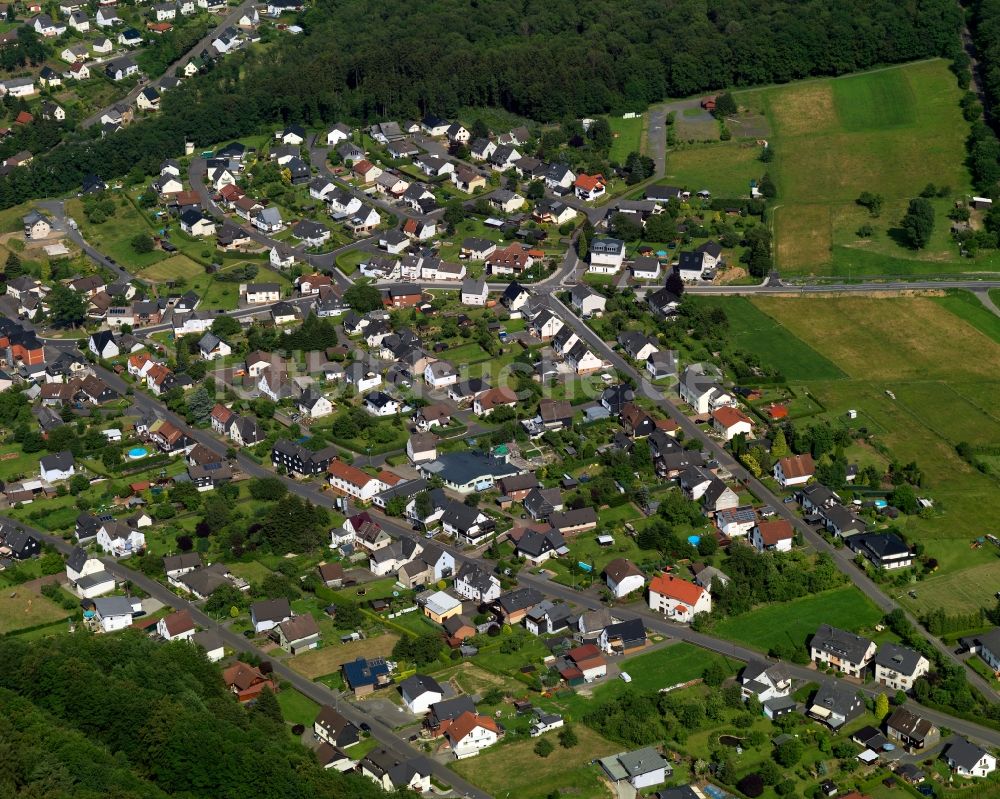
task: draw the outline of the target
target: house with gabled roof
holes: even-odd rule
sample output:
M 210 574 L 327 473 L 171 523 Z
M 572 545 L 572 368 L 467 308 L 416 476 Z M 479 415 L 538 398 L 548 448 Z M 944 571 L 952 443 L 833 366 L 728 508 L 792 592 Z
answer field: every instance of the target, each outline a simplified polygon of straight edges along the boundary
M 675 621 L 683 623 L 690 623 L 698 613 L 711 612 L 711 596 L 709 592 L 695 584 L 665 573 L 652 578 L 649 588 L 649 607 Z
M 877 645 L 868 638 L 822 623 L 810 641 L 810 659 L 825 667 L 831 667 L 849 676 L 861 677 L 877 651 Z

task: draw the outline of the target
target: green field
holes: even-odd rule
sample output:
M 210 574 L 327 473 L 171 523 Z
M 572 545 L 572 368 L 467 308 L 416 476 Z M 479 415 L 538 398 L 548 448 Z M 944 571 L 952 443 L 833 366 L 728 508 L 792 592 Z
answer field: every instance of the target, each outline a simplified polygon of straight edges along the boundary
M 287 688 L 276 695 L 286 722 L 290 724 L 304 724 L 307 728 L 311 726 L 320 708 L 319 704 L 293 688 Z
M 945 213 L 955 199 L 966 196 L 971 188 L 965 161 L 965 140 L 969 130 L 958 105 L 961 93 L 946 61 L 930 60 L 831 79 L 827 78 L 736 92 L 739 106 L 764 113 L 772 131 L 767 138 L 775 157 L 769 165 L 758 162 L 759 148 L 753 139 L 681 147 L 668 154 L 667 177 L 692 189 L 706 187 L 717 196 L 747 196 L 750 181 L 768 171 L 778 189 L 774 202 L 775 264 L 784 275 L 901 275 L 1000 269 L 1000 253 L 985 252 L 972 259 L 962 259 L 951 240 Z M 945 197 L 934 200 L 938 220 L 929 246 L 918 253 L 900 244 L 897 228 L 909 198 L 916 197 L 929 182 L 948 189 Z M 884 197 L 881 217 L 872 220 L 854 201 L 865 190 Z M 872 237 L 860 238 L 855 232 L 866 223 L 875 228 Z
M 697 302 L 722 306 L 729 321 L 730 333 L 729 337 L 735 348 L 755 354 L 763 363 L 780 369 L 789 381 L 821 379 L 837 379 L 847 376 L 836 365 L 796 336 L 791 335 L 787 329 L 747 298 L 728 298 L 724 300 L 699 297 Z
M 575 799 L 607 799 L 608 791 L 601 779 L 599 767 L 590 764 L 593 759 L 621 751 L 622 747 L 603 738 L 583 725 L 577 725 L 575 729 L 580 743 L 570 750 L 561 749 L 544 759 L 534 753 L 535 740 L 524 739 L 495 746 L 475 757 L 449 764 L 457 773 L 498 798 L 510 796 L 520 799 L 543 799 L 558 791 L 560 795 L 571 796 Z
M 750 181 L 761 177 L 765 166 L 759 162 L 760 149 L 749 142 L 726 142 L 688 146 L 673 150 L 668 154 L 665 184 L 685 186 L 694 191 L 707 188 L 719 197 L 741 197 L 749 194 Z
M 608 120 L 614 137 L 609 155 L 610 160 L 620 163 L 624 163 L 630 153 L 643 151 L 642 132 L 646 115 L 641 115 L 633 119 L 625 119 L 618 117 L 609 117 Z
M 24 586 L 5 588 L 0 596 L 0 635 L 30 627 L 56 622 L 67 618 L 70 614 L 45 597 L 39 595 L 33 590 Z
M 724 619 L 713 627 L 712 634 L 742 643 L 764 652 L 777 645 L 788 644 L 801 647 L 822 622 L 854 632 L 870 627 L 883 616 L 878 608 L 851 585 L 784 603 L 767 606 L 742 615 Z
M 183 254 L 178 254 L 149 266 L 137 274 L 140 278 L 155 282 L 173 281 L 178 279 L 191 280 L 205 274 L 204 267 Z
M 850 425 L 867 430 L 888 452 L 888 460 L 916 461 L 926 477 L 922 491 L 936 502 L 932 514 L 901 517 L 893 523 L 912 540 L 923 543 L 927 555 L 939 561 L 938 571 L 919 586 L 915 600 L 900 590 L 901 600 L 918 612 L 939 605 L 957 613 L 990 604 L 1000 572 L 995 549 L 970 547 L 971 540 L 993 530 L 980 511 L 996 500 L 997 480 L 974 469 L 958 457 L 954 446 L 963 440 L 976 445 L 1000 445 L 1000 415 L 994 407 L 1000 384 L 994 365 L 1000 362 L 997 320 L 972 295 L 956 293 L 943 296 L 895 298 L 828 297 L 824 298 L 758 298 L 749 304 L 778 325 L 777 331 L 740 328 L 739 321 L 746 314 L 744 303 L 722 300 L 742 346 L 786 370 L 800 362 L 795 346 L 775 347 L 774 341 L 799 341 L 820 351 L 844 375 L 839 379 L 810 378 L 794 384 L 800 394 L 806 391 L 825 409 L 798 422 L 804 425 L 826 420 L 836 425 L 845 423 L 848 408 L 859 414 Z M 970 572 L 982 579 L 968 580 Z

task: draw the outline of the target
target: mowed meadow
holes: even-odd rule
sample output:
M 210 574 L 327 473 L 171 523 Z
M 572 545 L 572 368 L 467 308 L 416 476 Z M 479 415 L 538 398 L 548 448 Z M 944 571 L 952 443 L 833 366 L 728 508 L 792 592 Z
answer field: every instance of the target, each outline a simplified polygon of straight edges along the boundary
M 767 138 L 775 157 L 769 165 L 759 161 L 755 143 L 737 139 L 683 147 L 668 153 L 667 177 L 691 188 L 709 187 L 717 196 L 746 195 L 749 182 L 768 172 L 777 186 L 778 195 L 774 202 L 775 264 L 784 276 L 806 275 L 850 277 L 967 272 L 1000 268 L 1000 255 L 985 253 L 974 259 L 962 259 L 950 237 L 947 211 L 956 199 L 968 197 L 972 189 L 965 163 L 965 140 L 970 129 L 958 106 L 962 94 L 945 60 L 929 60 L 836 78 L 819 79 L 734 93 L 740 109 L 763 115 L 772 129 Z M 933 200 L 937 214 L 935 230 L 928 248 L 917 252 L 904 245 L 898 226 L 909 201 L 930 183 L 947 189 L 947 195 Z M 874 219 L 854 201 L 865 190 L 884 197 L 882 214 Z M 856 232 L 866 223 L 875 230 L 870 237 L 859 237 Z
M 970 179 L 964 164 L 964 142 L 969 130 L 958 105 L 961 93 L 945 61 L 931 61 L 764 91 L 758 95 L 772 121 L 776 156 L 771 173 L 779 192 L 775 214 L 776 264 L 785 273 L 853 275 L 960 271 L 969 264 L 942 265 L 959 260 L 955 246 L 950 242 L 945 214 L 953 197 L 965 196 L 970 190 Z M 917 196 L 929 182 L 950 189 L 947 197 L 935 201 L 938 213 L 936 234 L 927 250 L 917 253 L 900 243 L 896 228 L 910 198 Z M 885 204 L 880 218 L 872 219 L 855 201 L 864 190 L 883 196 Z M 858 237 L 857 230 L 867 223 L 876 231 L 870 238 Z
M 988 533 L 1000 534 L 988 509 L 996 508 L 1000 482 L 974 469 L 955 453 L 958 442 L 1000 446 L 1000 409 L 995 402 L 1000 393 L 1000 322 L 969 293 L 958 292 L 940 296 L 886 297 L 761 297 L 753 299 L 713 300 L 727 310 L 735 344 L 783 371 L 792 384 L 804 387 L 824 409 L 817 415 L 796 420 L 801 426 L 823 420 L 869 430 L 888 450 L 888 457 L 904 463 L 915 460 L 925 475 L 925 492 L 937 505 L 928 517 L 902 517 L 896 524 L 911 538 L 924 544 L 928 555 L 939 560 L 939 571 L 919 584 L 916 599 L 901 598 L 919 612 L 939 605 L 955 612 L 990 604 L 1000 581 L 1000 552 L 994 547 L 972 547 L 973 540 Z M 848 421 L 847 410 L 857 410 L 857 419 Z

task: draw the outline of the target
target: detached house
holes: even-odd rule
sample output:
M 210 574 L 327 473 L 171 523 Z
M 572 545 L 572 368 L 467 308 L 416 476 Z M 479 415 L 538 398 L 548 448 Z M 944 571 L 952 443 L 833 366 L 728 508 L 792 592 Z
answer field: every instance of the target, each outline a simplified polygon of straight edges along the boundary
M 777 551 L 784 552 L 791 551 L 794 537 L 794 530 L 790 522 L 783 520 L 760 521 L 755 523 L 750 534 L 750 542 L 759 551 Z
M 676 621 L 689 624 L 699 612 L 711 612 L 711 596 L 708 591 L 694 584 L 667 574 L 657 575 L 650 583 L 649 594 L 649 609 L 659 612 Z
M 822 623 L 810 641 L 810 655 L 812 660 L 820 665 L 834 668 L 849 676 L 861 677 L 875 654 L 877 648 L 875 643 L 869 639 Z
M 607 564 L 605 568 L 605 577 L 607 585 L 615 598 L 620 599 L 634 592 L 642 589 L 645 583 L 645 575 L 634 563 L 624 558 L 616 558 Z
M 815 470 L 815 465 L 811 455 L 807 453 L 800 455 L 795 455 L 781 458 L 775 463 L 773 471 L 774 477 L 783 488 L 807 483 L 813 477 Z
M 874 665 L 874 675 L 876 683 L 897 691 L 909 692 L 918 678 L 929 673 L 929 662 L 927 658 L 913 650 L 890 642 L 886 642 L 880 645 L 876 654 L 872 661 Z
M 997 758 L 964 738 L 956 736 L 948 745 L 944 752 L 945 760 L 958 776 L 984 778 L 996 770 Z

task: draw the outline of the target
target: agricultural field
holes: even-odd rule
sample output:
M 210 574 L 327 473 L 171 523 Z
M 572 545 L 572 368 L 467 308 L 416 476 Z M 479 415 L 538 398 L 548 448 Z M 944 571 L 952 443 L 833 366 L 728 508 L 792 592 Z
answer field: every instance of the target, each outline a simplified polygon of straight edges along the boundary
M 713 626 L 713 634 L 742 643 L 764 652 L 777 645 L 803 646 L 808 638 L 821 623 L 855 631 L 869 628 L 881 619 L 882 612 L 852 585 L 758 609 L 742 615 L 724 619 Z
M 852 297 L 800 298 L 758 298 L 751 301 L 723 301 L 739 345 L 788 373 L 803 362 L 798 345 L 816 350 L 843 376 L 817 374 L 795 381 L 797 394 L 807 391 L 824 410 L 797 423 L 810 424 L 813 419 L 845 424 L 848 408 L 858 411 L 852 427 L 863 428 L 888 450 L 888 458 L 904 463 L 915 460 L 925 475 L 924 491 L 936 504 L 929 514 L 902 517 L 894 522 L 908 537 L 923 544 L 927 555 L 938 560 L 938 570 L 920 584 L 915 599 L 900 591 L 902 600 L 918 613 L 939 605 L 952 612 L 968 611 L 991 603 L 1000 569 L 995 548 L 969 546 L 974 539 L 994 530 L 983 523 L 981 509 L 996 500 L 997 480 L 974 469 L 957 455 L 954 447 L 963 440 L 975 445 L 1000 445 L 1000 416 L 994 408 L 999 382 L 994 365 L 1000 361 L 997 320 L 971 294 L 896 298 Z M 767 326 L 747 326 L 748 306 L 771 323 Z M 981 577 L 991 574 L 991 579 L 969 580 L 970 570 Z
M 799 381 L 817 379 L 837 379 L 845 377 L 845 373 L 818 351 L 807 344 L 800 338 L 791 336 L 788 330 L 753 302 L 744 298 L 720 300 L 699 297 L 697 302 L 723 306 L 729 321 L 730 337 L 734 347 L 754 354 L 765 364 L 780 369 L 789 381 Z
M 736 92 L 735 97 L 741 109 L 763 115 L 772 130 L 766 138 L 775 153 L 772 163 L 760 163 L 756 137 L 735 127 L 732 141 L 682 146 L 668 154 L 667 178 L 691 189 L 708 188 L 717 196 L 747 196 L 750 182 L 768 172 L 778 188 L 774 203 L 775 262 L 782 275 L 855 276 L 970 272 L 1000 268 L 1000 255 L 988 252 L 963 260 L 951 240 L 946 212 L 956 198 L 967 197 L 972 187 L 966 167 L 964 142 L 969 130 L 958 105 L 961 92 L 945 60 L 930 60 L 864 73 Z M 928 247 L 916 253 L 902 242 L 898 223 L 910 199 L 918 195 L 929 182 L 944 190 L 942 197 L 933 200 L 937 214 L 935 229 Z M 874 219 L 854 202 L 863 191 L 878 193 L 885 199 L 881 215 Z M 866 223 L 874 229 L 873 236 L 858 237 L 857 230 Z

